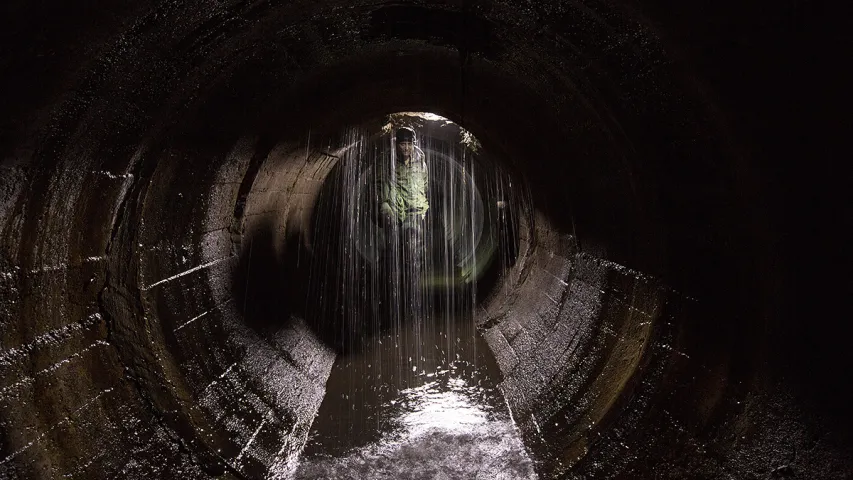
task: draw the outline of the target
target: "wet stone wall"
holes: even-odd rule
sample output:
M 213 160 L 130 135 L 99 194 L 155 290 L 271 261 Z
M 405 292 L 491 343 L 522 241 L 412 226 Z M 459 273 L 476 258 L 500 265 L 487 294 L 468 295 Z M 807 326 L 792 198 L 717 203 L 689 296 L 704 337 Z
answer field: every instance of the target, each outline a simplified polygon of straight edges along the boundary
M 251 195 L 257 171 L 249 167 L 268 158 L 271 149 L 252 137 L 200 143 L 176 133 L 166 147 L 140 146 L 135 152 L 104 150 L 101 163 L 76 161 L 74 167 L 89 166 L 89 171 L 76 171 L 82 181 L 67 168 L 39 169 L 24 164 L 3 165 L 2 256 L 0 260 L 0 331 L 3 347 L 0 351 L 0 450 L 0 478 L 200 478 L 222 475 L 229 479 L 285 476 L 301 448 L 322 398 L 334 355 L 298 317 L 277 318 L 275 336 L 247 325 L 235 297 L 234 281 L 241 266 L 242 213 L 263 211 L 259 195 Z M 288 217 L 276 217 L 279 223 L 282 231 Z M 309 178 L 297 169 L 292 176 Z M 287 197 L 290 207 L 300 204 Z
M 630 395 L 632 379 L 637 376 L 656 321 L 660 317 L 665 290 L 657 281 L 639 273 L 579 251 L 572 236 L 554 231 L 543 216 L 537 214 L 534 225 L 526 226 L 533 236 L 522 236 L 522 257 L 508 277 L 508 282 L 515 282 L 514 292 L 499 309 L 487 308 L 481 321 L 484 335 L 505 377 L 500 387 L 530 449 L 536 453 L 540 471 L 553 475 L 562 475 L 585 455 L 608 419 L 617 414 L 615 406 L 623 395 Z

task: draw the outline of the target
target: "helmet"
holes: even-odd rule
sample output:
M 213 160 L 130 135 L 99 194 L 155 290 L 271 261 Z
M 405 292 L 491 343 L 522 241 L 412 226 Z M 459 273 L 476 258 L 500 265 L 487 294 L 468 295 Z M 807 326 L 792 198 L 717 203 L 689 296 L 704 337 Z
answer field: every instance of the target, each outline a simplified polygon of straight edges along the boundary
M 398 143 L 403 142 L 410 142 L 415 143 L 416 139 L 414 130 L 408 127 L 402 127 L 396 130 L 396 140 Z

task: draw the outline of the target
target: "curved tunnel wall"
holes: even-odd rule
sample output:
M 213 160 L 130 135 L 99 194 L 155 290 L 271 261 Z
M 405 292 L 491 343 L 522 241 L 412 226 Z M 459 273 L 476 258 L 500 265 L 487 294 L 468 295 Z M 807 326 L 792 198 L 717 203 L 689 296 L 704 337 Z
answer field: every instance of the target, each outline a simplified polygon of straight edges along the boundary
M 535 8 L 510 2 L 391 5 L 327 2 L 286 5 L 235 3 L 217 5 L 147 4 L 105 11 L 75 27 L 56 28 L 35 45 L 61 54 L 41 61 L 22 46 L 5 60 L 21 72 L 20 96 L 7 102 L 15 122 L 5 148 L 2 174 L 2 354 L 0 473 L 5 477 L 258 477 L 283 475 L 296 459 L 335 357 L 297 317 L 278 328 L 239 287 L 257 277 L 243 267 L 255 246 L 284 264 L 310 214 L 311 199 L 335 156 L 338 129 L 397 110 L 431 110 L 461 123 L 531 186 L 531 206 L 518 261 L 483 304 L 478 320 L 505 376 L 502 389 L 543 476 L 708 478 L 783 475 L 842 479 L 851 466 L 842 444 L 764 367 L 772 351 L 764 334 L 773 287 L 751 196 L 755 185 L 748 161 L 732 145 L 721 117 L 642 13 L 619 4 L 544 3 Z M 21 24 L 64 25 L 61 15 L 21 8 Z

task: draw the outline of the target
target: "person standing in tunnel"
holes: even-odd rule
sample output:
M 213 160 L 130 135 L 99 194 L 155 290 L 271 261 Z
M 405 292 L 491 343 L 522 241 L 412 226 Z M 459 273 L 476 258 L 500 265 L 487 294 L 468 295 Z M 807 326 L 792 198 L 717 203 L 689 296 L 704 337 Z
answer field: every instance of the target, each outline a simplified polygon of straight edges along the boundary
M 428 193 L 429 175 L 424 152 L 416 144 L 416 136 L 413 129 L 406 127 L 396 129 L 394 155 L 383 165 L 378 192 L 380 204 L 379 210 L 383 229 L 385 233 L 386 260 L 391 283 L 403 284 L 402 294 L 406 304 L 419 308 L 419 281 L 424 263 L 424 242 L 426 214 L 429 208 Z
M 380 193 L 381 200 L 380 211 L 383 221 L 383 225 L 399 231 L 404 239 L 417 241 L 418 234 L 423 234 L 425 217 L 429 207 L 428 196 L 428 170 L 423 151 L 416 146 L 415 133 L 411 128 L 403 127 L 396 130 L 395 154 L 394 161 L 390 162 L 383 177 Z

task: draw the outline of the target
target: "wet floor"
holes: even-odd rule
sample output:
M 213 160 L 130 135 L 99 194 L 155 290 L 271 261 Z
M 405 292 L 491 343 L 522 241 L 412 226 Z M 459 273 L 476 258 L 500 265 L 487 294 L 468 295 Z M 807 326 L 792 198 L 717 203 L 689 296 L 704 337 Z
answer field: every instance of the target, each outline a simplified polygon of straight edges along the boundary
M 411 326 L 364 341 L 360 351 L 338 358 L 327 384 L 327 392 L 314 423 L 294 479 L 536 479 L 533 467 L 499 389 L 500 373 L 489 349 L 471 324 L 437 321 L 430 325 Z

